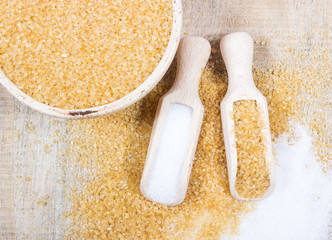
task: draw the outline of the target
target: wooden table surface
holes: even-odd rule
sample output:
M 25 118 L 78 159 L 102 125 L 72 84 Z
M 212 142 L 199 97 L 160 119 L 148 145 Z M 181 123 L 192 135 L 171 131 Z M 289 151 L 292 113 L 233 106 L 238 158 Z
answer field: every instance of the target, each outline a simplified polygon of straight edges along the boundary
M 60 239 L 64 230 L 65 222 L 61 214 L 62 210 L 69 205 L 65 200 L 65 190 L 63 182 L 67 180 L 59 163 L 58 155 L 60 150 L 64 148 L 63 143 L 53 143 L 57 129 L 61 135 L 65 135 L 66 121 L 43 115 L 28 108 L 15 101 L 0 85 L 0 239 Z M 306 52 L 310 58 L 310 49 L 325 42 L 331 43 L 331 23 L 332 13 L 330 0 L 307 1 L 275 0 L 266 1 L 262 0 L 183 0 L 184 14 L 184 34 L 201 36 L 213 41 L 218 41 L 224 34 L 237 31 L 246 31 L 251 34 L 255 42 L 254 66 L 270 68 L 273 63 L 280 61 L 290 62 L 292 58 L 292 49 Z M 47 205 L 43 207 L 38 205 L 38 201 L 46 201 Z M 267 40 L 268 44 L 264 44 Z

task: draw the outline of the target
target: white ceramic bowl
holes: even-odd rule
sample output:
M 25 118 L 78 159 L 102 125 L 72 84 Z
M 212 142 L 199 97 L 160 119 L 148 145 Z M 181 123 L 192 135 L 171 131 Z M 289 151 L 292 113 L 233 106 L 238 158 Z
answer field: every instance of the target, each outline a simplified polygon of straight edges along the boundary
M 49 106 L 43 103 L 37 101 L 26 94 L 8 79 L 0 68 L 0 83 L 16 98 L 21 102 L 42 113 L 62 118 L 71 119 L 88 118 L 101 116 L 121 110 L 133 104 L 142 98 L 152 90 L 163 77 L 170 65 L 175 55 L 180 40 L 182 27 L 182 4 L 181 0 L 173 0 L 173 22 L 171 34 L 165 53 L 155 69 L 145 81 L 132 92 L 116 101 L 103 105 L 89 108 L 68 110 Z

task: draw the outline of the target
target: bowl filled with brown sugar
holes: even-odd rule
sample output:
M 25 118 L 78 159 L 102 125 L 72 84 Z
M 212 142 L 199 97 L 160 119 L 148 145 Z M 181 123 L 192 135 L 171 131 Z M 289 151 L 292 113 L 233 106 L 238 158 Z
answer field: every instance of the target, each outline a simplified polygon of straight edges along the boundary
M 133 104 L 150 92 L 162 78 L 170 65 L 176 52 L 180 38 L 182 25 L 182 10 L 181 1 L 159 0 L 148 1 L 140 0 L 133 1 L 121 0 L 55 0 L 49 1 L 33 0 L 0 1 L 0 83 L 14 96 L 20 101 L 34 109 L 43 113 L 63 118 L 86 118 L 106 115 L 123 109 Z

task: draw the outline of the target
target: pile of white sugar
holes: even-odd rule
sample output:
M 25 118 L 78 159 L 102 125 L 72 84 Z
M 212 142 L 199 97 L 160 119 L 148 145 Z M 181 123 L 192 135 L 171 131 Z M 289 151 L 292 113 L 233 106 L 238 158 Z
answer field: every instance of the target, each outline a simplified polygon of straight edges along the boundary
M 322 168 L 316 160 L 312 151 L 312 140 L 307 130 L 300 126 L 296 127 L 296 135 L 300 137 L 294 144 L 290 144 L 287 139 L 287 135 L 281 136 L 278 143 L 274 145 L 277 156 L 277 161 L 279 166 L 276 169 L 276 187 L 274 191 L 270 196 L 263 200 L 258 202 L 256 210 L 242 220 L 240 227 L 240 231 L 238 235 L 227 238 L 227 240 L 278 240 L 282 239 L 289 240 L 328 240 L 332 239 L 332 172 L 324 173 Z
M 188 147 L 192 117 L 192 108 L 186 105 L 173 103 L 169 105 L 169 107 L 165 121 L 158 144 L 157 152 L 148 175 L 146 183 L 146 194 L 156 201 L 163 204 L 171 204 L 176 201 L 181 187 L 181 179 L 184 163 L 185 165 L 185 157 Z

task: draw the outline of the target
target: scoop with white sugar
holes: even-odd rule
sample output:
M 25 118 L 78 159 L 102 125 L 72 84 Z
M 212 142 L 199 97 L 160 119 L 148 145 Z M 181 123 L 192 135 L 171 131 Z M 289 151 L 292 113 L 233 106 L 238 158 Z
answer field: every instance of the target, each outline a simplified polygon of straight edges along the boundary
M 179 204 L 184 200 L 188 186 L 189 179 L 197 144 L 204 113 L 204 108 L 200 100 L 198 93 L 198 88 L 201 75 L 209 57 L 211 49 L 209 42 L 203 38 L 197 37 L 186 37 L 181 39 L 177 55 L 177 73 L 175 81 L 169 92 L 160 99 L 153 127 L 144 169 L 141 182 L 141 193 L 149 200 L 170 206 Z

